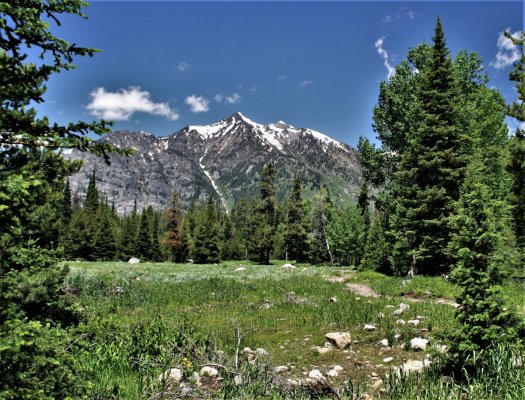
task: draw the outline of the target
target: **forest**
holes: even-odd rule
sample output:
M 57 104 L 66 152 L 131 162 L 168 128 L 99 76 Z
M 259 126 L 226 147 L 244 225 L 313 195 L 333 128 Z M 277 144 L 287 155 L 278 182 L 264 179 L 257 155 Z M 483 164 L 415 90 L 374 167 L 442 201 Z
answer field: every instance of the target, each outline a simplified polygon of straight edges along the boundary
M 98 50 L 71 44 L 50 32 L 48 18 L 59 22 L 62 14 L 82 15 L 83 1 L 74 0 L 59 2 L 34 0 L 22 5 L 0 1 L 0 371 L 0 399 L 163 398 L 370 398 L 350 379 L 337 388 L 328 380 L 315 380 L 290 390 L 269 372 L 273 365 L 239 361 L 240 343 L 251 327 L 240 327 L 236 321 L 249 317 L 260 300 L 281 311 L 274 318 L 291 318 L 290 329 L 327 329 L 367 323 L 370 314 L 382 332 L 393 342 L 395 321 L 384 315 L 386 296 L 401 296 L 381 288 L 383 297 L 365 306 L 339 286 L 337 309 L 322 301 L 334 290 L 320 274 L 341 275 L 333 266 L 347 266 L 358 278 L 406 285 L 404 277 L 422 276 L 418 284 L 449 285 L 442 291 L 455 298 L 458 309 L 445 311 L 434 304 L 422 307 L 437 319 L 435 330 L 430 321 L 421 335 L 436 330 L 447 351 L 433 359 L 432 373 L 412 380 L 390 373 L 382 380 L 390 382 L 377 398 L 441 398 L 521 398 L 525 393 L 522 374 L 524 329 L 523 304 L 510 304 L 502 293 L 522 290 L 525 264 L 525 131 L 518 127 L 510 136 L 506 118 L 525 123 L 524 36 L 507 36 L 522 53 L 509 77 L 515 84 L 518 100 L 509 106 L 496 88 L 492 88 L 483 61 L 475 52 L 463 51 L 451 57 L 441 20 L 437 18 L 431 43 L 412 48 L 389 79 L 381 82 L 373 118 L 379 146 L 362 137 L 358 148 L 364 176 L 358 203 L 335 208 L 325 187 L 309 200 L 301 196 L 301 177 L 296 177 L 286 199 L 275 198 L 275 165 L 268 163 L 261 172 L 260 196 L 239 202 L 228 213 L 212 198 L 182 209 L 175 187 L 170 203 L 163 211 L 146 208 L 121 217 L 96 189 L 97 171 L 93 171 L 84 203 L 71 194 L 68 177 L 79 170 L 80 162 L 63 159 L 62 150 L 74 148 L 95 153 L 109 161 L 109 154 L 129 155 L 132 151 L 91 139 L 88 133 L 103 135 L 111 130 L 109 122 L 74 122 L 63 126 L 37 114 L 32 104 L 43 102 L 47 83 L 54 74 L 73 68 L 74 57 L 96 56 Z M 189 381 L 197 366 L 209 367 L 210 363 L 223 369 L 224 381 L 208 380 L 201 392 L 168 389 L 157 375 L 177 362 Z M 229 277 L 209 277 L 217 266 L 225 271 L 246 263 L 254 275 L 266 273 L 274 260 L 286 260 L 315 271 L 307 277 L 266 277 L 241 282 Z M 152 263 L 150 273 L 121 271 L 126 280 L 118 281 L 119 264 L 89 264 L 84 270 L 73 261 L 125 261 L 133 257 Z M 209 309 L 232 307 L 232 318 L 205 322 L 205 314 L 194 309 L 209 301 Z M 175 271 L 190 260 L 205 277 L 195 281 L 180 279 Z M 279 329 L 269 322 L 267 337 L 246 338 L 254 348 L 264 338 L 272 346 L 271 333 Z M 30 46 L 43 52 L 38 63 L 27 61 Z M 153 313 L 150 319 L 132 320 L 143 307 Z M 167 265 L 174 265 L 159 281 L 149 281 Z M 502 379 L 495 394 L 485 378 Z M 212 344 L 207 328 L 223 332 Z M 248 299 L 244 310 L 235 308 L 238 299 Z M 175 309 L 176 320 L 158 310 Z M 126 382 L 121 371 L 129 371 L 134 383 Z M 187 308 L 166 304 L 172 297 Z M 410 344 L 411 333 L 397 333 Z M 118 383 L 100 372 L 120 376 Z M 265 318 L 251 320 L 252 327 Z M 233 325 L 236 336 L 227 335 Z M 100 275 L 89 274 L 101 267 Z

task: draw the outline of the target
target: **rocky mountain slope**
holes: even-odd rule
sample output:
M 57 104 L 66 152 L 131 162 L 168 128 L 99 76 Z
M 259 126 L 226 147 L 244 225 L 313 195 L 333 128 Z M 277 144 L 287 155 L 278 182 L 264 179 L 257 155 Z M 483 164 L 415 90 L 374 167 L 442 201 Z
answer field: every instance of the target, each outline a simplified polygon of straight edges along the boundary
M 119 213 L 130 212 L 136 199 L 138 209 L 151 205 L 156 208 L 164 207 L 173 191 L 177 190 L 185 203 L 205 198 L 209 195 L 220 200 L 225 207 L 230 207 L 241 198 L 248 198 L 258 193 L 259 176 L 264 165 L 271 161 L 276 165 L 278 196 L 283 199 L 290 189 L 292 176 L 298 175 L 302 180 L 306 196 L 313 194 L 323 185 L 327 185 L 330 189 L 335 202 L 354 201 L 358 193 L 361 176 L 356 150 L 321 133 L 305 128 L 296 128 L 281 121 L 274 124 L 262 125 L 252 121 L 240 113 L 236 113 L 211 125 L 199 126 L 189 126 L 168 137 L 158 137 L 150 133 L 121 131 L 108 134 L 100 140 L 108 141 L 120 147 L 134 148 L 137 152 L 130 157 L 112 156 L 111 166 L 107 166 L 103 160 L 90 154 L 74 151 L 66 156 L 73 158 L 84 159 L 83 169 L 71 178 L 71 190 L 84 198 L 89 176 L 95 167 L 98 188 L 102 195 L 115 204 Z

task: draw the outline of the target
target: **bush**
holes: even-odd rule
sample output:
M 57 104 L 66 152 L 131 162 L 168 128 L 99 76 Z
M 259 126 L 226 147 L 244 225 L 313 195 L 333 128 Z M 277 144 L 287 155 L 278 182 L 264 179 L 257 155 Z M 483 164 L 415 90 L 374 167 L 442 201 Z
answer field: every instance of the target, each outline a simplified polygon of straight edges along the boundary
M 14 399 L 32 400 L 75 399 L 86 398 L 88 383 L 79 378 L 79 366 L 73 356 L 68 350 L 70 343 L 69 336 L 65 330 L 51 327 L 40 322 L 16 319 L 8 321 L 3 325 L 0 334 L 0 386 L 0 398 L 5 400 Z

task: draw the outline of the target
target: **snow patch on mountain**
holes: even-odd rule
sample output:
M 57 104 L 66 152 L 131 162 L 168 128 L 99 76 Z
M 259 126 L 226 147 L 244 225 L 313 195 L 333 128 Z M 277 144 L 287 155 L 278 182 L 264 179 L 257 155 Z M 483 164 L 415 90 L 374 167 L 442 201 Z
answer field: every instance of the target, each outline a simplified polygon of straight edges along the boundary
M 199 164 L 202 170 L 211 182 L 212 186 L 218 195 L 225 210 L 228 210 L 228 206 L 226 201 L 217 184 L 210 173 L 206 169 L 202 161 L 205 157 L 207 155 L 208 149 L 206 149 L 204 154 L 203 156 L 199 158 Z

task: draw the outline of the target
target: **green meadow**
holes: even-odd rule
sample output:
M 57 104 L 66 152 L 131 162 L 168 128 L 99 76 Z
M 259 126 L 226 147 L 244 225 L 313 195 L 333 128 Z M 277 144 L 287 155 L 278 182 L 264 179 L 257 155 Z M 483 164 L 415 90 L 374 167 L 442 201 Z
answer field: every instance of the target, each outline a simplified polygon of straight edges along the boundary
M 498 379 L 505 379 L 509 373 L 516 382 L 501 389 L 509 391 L 511 397 L 483 382 L 483 377 L 474 377 L 471 389 L 432 377 L 432 367 L 424 375 L 396 373 L 394 369 L 409 360 L 435 359 L 442 335 L 455 324 L 453 301 L 459 293 L 457 287 L 441 278 L 417 277 L 410 279 L 386 276 L 373 272 L 357 272 L 349 268 L 301 265 L 294 269 L 282 269 L 283 262 L 276 261 L 270 266 L 253 265 L 246 262 L 226 262 L 216 265 L 153 263 L 133 264 L 113 262 L 69 262 L 70 271 L 66 289 L 79 300 L 87 322 L 78 329 L 78 345 L 84 353 L 81 359 L 86 380 L 91 381 L 93 398 L 151 399 L 156 398 L 346 398 L 453 399 L 470 392 L 468 399 L 522 398 L 525 393 L 523 370 L 511 365 L 502 366 Z M 352 343 L 344 349 L 334 348 L 322 355 L 316 346 L 324 347 L 327 332 L 350 332 Z M 336 364 L 343 370 L 323 387 L 307 384 L 308 373 L 315 368 L 325 375 Z M 507 301 L 523 311 L 525 300 L 523 285 L 513 284 L 503 288 Z M 161 373 L 172 367 L 182 369 L 184 376 L 182 387 L 168 387 L 158 379 Z M 206 365 L 216 366 L 220 373 L 220 380 L 195 384 L 194 374 Z M 429 339 L 426 351 L 410 350 L 410 340 L 416 337 Z M 268 354 L 249 361 L 246 349 L 265 349 Z M 410 306 L 401 315 L 392 315 L 402 302 Z M 275 373 L 275 366 L 287 366 L 287 372 Z M 417 326 L 399 321 L 419 320 Z M 386 338 L 391 346 L 386 347 L 379 342 Z M 365 324 L 374 325 L 374 330 L 364 330 Z M 364 288 L 370 291 L 364 295 L 358 291 Z M 499 348 L 494 351 L 507 352 L 511 350 Z

